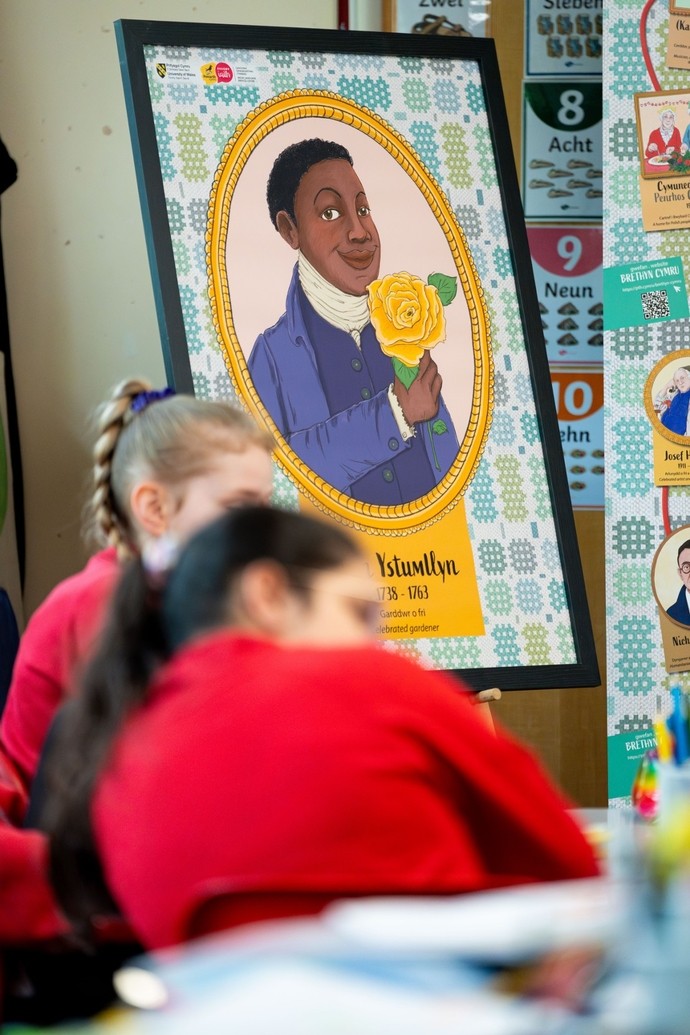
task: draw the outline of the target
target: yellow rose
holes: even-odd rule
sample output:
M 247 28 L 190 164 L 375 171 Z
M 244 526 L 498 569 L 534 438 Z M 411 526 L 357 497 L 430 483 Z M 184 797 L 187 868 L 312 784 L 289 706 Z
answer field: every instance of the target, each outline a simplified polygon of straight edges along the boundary
M 406 272 L 398 272 L 373 282 L 368 286 L 368 302 L 371 320 L 382 350 L 385 354 L 410 368 L 417 367 L 424 351 L 432 348 L 445 338 L 446 331 L 443 307 L 438 291 L 435 287 Z

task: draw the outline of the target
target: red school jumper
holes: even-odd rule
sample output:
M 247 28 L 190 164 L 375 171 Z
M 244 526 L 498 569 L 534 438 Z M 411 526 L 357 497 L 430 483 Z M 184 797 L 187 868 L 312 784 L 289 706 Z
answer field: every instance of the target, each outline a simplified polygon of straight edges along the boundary
M 75 689 L 75 677 L 81 665 L 92 649 L 103 622 L 105 611 L 120 571 L 115 549 L 107 549 L 93 556 L 83 570 L 59 584 L 32 616 L 21 639 L 8 698 L 0 726 L 0 945 L 28 944 L 64 934 L 69 929 L 55 903 L 47 871 L 47 841 L 38 831 L 16 829 L 22 822 L 30 789 L 48 728 L 58 708 Z
M 156 677 L 148 703 L 132 717 L 119 738 L 95 794 L 92 813 L 96 841 L 111 890 L 143 943 L 152 949 L 182 942 L 193 934 L 277 915 L 276 895 L 318 896 L 323 901 L 356 894 L 457 893 L 525 882 L 590 877 L 599 871 L 593 854 L 562 797 L 528 751 L 500 730 L 495 735 L 473 710 L 462 685 L 450 677 L 422 669 L 405 658 L 376 647 L 325 650 L 284 647 L 227 631 L 207 636 L 181 651 Z M 203 924 L 195 923 L 201 904 L 224 893 L 205 909 Z

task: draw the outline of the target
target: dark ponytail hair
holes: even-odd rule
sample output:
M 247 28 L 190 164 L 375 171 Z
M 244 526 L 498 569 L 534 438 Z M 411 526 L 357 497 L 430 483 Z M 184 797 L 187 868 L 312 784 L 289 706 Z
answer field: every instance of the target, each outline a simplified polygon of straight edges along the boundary
M 357 545 L 340 527 L 295 513 L 254 506 L 230 512 L 198 532 L 184 548 L 163 589 L 158 589 L 139 558 L 130 561 L 119 582 L 97 652 L 83 674 L 80 694 L 62 710 L 47 765 L 47 796 L 40 823 L 50 836 L 51 875 L 58 900 L 80 936 L 88 938 L 92 917 L 113 912 L 114 906 L 104 881 L 95 849 L 90 818 L 90 806 L 94 788 L 116 736 L 130 712 L 145 701 L 152 677 L 160 666 L 193 637 L 232 623 L 228 604 L 235 582 L 254 561 L 271 560 L 282 568 L 295 592 L 309 595 L 309 573 L 330 570 L 360 556 Z

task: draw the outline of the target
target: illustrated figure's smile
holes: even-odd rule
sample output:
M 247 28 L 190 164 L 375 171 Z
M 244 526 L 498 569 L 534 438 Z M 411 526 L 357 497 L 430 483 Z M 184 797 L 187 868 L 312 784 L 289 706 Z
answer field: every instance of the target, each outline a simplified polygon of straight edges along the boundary
M 376 255 L 376 248 L 364 250 L 354 250 L 347 252 L 338 252 L 341 259 L 352 268 L 358 270 L 365 270 L 371 265 Z

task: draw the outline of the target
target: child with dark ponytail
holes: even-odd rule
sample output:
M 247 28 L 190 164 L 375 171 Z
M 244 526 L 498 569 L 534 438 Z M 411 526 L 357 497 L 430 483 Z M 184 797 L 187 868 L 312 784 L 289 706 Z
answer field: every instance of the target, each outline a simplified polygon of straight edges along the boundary
M 528 752 L 500 730 L 494 734 L 476 713 L 462 684 L 442 674 L 428 671 L 373 643 L 380 603 L 361 551 L 340 527 L 293 513 L 251 507 L 230 512 L 204 528 L 187 543 L 168 575 L 136 560 L 120 583 L 109 623 L 49 758 L 52 773 L 44 818 L 51 840 L 52 871 L 58 896 L 71 921 L 84 933 L 115 902 L 146 947 L 157 948 L 256 919 L 315 913 L 336 897 L 384 894 L 451 894 L 516 883 L 592 876 L 598 871 L 594 855 L 559 794 Z

